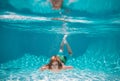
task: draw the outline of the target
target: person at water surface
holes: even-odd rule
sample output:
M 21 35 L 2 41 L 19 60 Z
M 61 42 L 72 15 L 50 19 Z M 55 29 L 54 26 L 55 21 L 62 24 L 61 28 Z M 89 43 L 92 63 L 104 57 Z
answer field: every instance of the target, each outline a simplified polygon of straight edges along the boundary
M 59 9 L 62 7 L 63 0 L 50 0 L 51 3 L 53 8 L 54 9 L 58 10 Z

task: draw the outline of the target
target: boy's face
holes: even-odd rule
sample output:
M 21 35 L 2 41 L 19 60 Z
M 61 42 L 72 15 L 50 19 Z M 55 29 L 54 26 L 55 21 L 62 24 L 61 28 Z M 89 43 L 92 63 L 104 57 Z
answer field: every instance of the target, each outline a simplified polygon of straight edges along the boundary
M 54 69 L 58 69 L 58 62 L 56 61 L 55 60 L 52 64 L 51 68 Z

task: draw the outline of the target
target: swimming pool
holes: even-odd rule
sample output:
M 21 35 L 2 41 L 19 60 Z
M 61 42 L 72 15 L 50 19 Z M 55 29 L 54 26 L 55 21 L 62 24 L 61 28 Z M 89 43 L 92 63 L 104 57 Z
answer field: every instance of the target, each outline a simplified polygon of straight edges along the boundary
M 21 0 L 19 1 L 13 0 L 0 1 L 0 59 L 0 81 L 120 81 L 120 41 L 119 43 L 120 37 L 120 15 L 119 11 L 120 7 L 119 0 L 103 0 L 99 1 L 89 0 L 65 0 L 64 5 L 68 11 L 60 10 L 52 10 L 52 9 L 48 0 L 26 0 L 28 1 Z M 65 33 L 68 35 L 67 39 L 73 51 L 73 56 L 68 58 L 67 65 L 71 65 L 75 68 L 71 70 L 62 71 L 58 73 L 55 73 L 48 71 L 41 72 L 39 69 L 43 65 L 48 63 L 51 56 L 57 54 L 60 46 L 61 41 Z M 64 52 L 67 56 L 68 55 L 65 47 Z

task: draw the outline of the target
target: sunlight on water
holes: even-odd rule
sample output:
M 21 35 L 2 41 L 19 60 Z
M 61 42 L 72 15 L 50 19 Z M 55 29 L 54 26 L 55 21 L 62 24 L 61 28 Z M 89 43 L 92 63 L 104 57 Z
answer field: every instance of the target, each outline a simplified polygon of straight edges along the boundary
M 13 80 L 22 81 L 20 80 L 24 81 L 26 80 L 29 81 L 29 80 L 36 81 L 70 81 L 68 80 L 77 81 L 94 81 L 92 80 L 101 81 L 105 81 L 106 77 L 107 79 L 107 74 L 105 74 L 101 72 L 95 72 L 87 70 L 79 70 L 75 69 L 75 70 L 63 72 L 57 73 L 46 72 L 48 71 L 44 72 L 34 71 L 33 70 L 30 72 L 26 71 L 22 71 L 17 73 L 13 73 L 8 76 L 7 78 L 3 79 L 4 80 L 11 80 L 9 81 Z
M 91 13 L 95 14 L 94 13 L 100 14 L 114 11 L 119 11 L 120 7 L 119 2 L 119 0 L 102 0 L 98 1 L 94 0 L 64 0 L 64 4 L 63 5 L 66 9 L 66 7 L 72 9 L 76 10 L 83 11 Z M 14 8 L 18 10 L 22 10 L 26 9 L 33 12 L 38 13 L 52 13 L 55 11 L 51 9 L 53 8 L 52 7 L 49 0 L 25 0 L 27 1 L 23 0 L 18 1 L 14 0 L 9 0 L 8 3 L 14 7 Z
M 2 21 L 7 21 L 11 20 L 12 21 L 16 20 L 27 21 L 32 21 L 30 22 L 34 21 L 38 22 L 36 21 L 49 21 L 53 20 L 64 21 L 70 22 L 75 23 L 73 22 L 80 23 L 92 23 L 92 21 L 84 19 L 82 18 L 84 17 L 79 17 L 79 19 L 74 18 L 73 20 L 73 17 L 67 17 L 67 19 L 62 18 L 58 18 L 54 19 L 54 17 L 45 17 L 39 16 L 41 17 L 35 16 L 27 16 L 18 14 L 11 12 L 6 12 L 2 15 L 0 15 L 0 19 L 4 20 Z
M 0 76 L 1 74 L 0 79 L 2 81 L 2 80 L 5 81 L 3 80 L 10 81 L 30 81 L 28 80 L 37 81 L 110 81 L 108 80 L 112 81 L 114 80 L 118 81 L 120 79 L 119 76 L 115 75 L 113 77 L 113 74 L 108 74 L 103 71 L 97 70 L 97 71 L 83 68 L 81 69 L 80 69 L 82 65 L 81 63 L 80 62 L 84 59 L 80 58 L 82 59 L 77 59 L 69 61 L 68 60 L 68 64 L 74 65 L 73 63 L 78 64 L 79 62 L 81 65 L 79 67 L 76 65 L 75 64 L 74 68 L 73 70 L 69 70 L 63 71 L 56 73 L 48 71 L 45 71 L 43 72 L 38 69 L 45 64 L 48 63 L 48 59 L 49 58 L 45 57 L 42 56 L 38 57 L 34 55 L 26 54 L 22 58 L 12 61 L 9 62 L 4 64 L 1 64 L 0 71 Z
M 113 32 L 112 35 L 116 34 L 116 33 L 120 32 L 120 28 L 119 25 L 120 23 L 119 14 L 118 17 L 116 17 L 109 19 L 110 18 L 106 19 L 93 19 L 85 17 L 75 17 L 67 16 L 63 16 L 56 18 L 52 17 L 38 16 L 28 16 L 15 13 L 11 12 L 5 12 L 0 14 L 0 22 L 2 23 L 4 23 L 0 26 L 6 28 L 14 29 L 22 31 L 30 31 L 39 33 L 43 32 L 41 33 L 52 33 L 65 34 L 64 30 L 68 32 L 66 33 L 73 34 L 78 34 L 76 33 L 89 35 L 93 36 L 91 35 L 100 35 L 104 34 L 103 35 L 107 34 L 111 35 L 110 31 L 111 32 Z M 67 24 L 65 30 L 64 24 Z M 4 24 L 5 22 L 7 24 Z
M 5 63 L 1 62 L 0 67 L 0 81 L 120 81 L 120 46 L 119 42 L 120 32 L 120 5 L 119 0 L 64 0 L 61 9 L 57 10 L 53 10 L 50 0 L 4 0 L 0 2 L 0 39 L 0 51 L 1 57 L 0 61 L 9 61 Z M 52 41 L 55 46 L 50 43 L 51 39 L 49 41 L 45 38 L 49 39 L 47 35 L 53 36 L 58 35 L 64 34 L 71 35 L 71 38 L 68 38 L 73 45 L 75 51 L 77 47 L 81 47 L 77 51 L 76 57 L 69 57 L 66 65 L 70 65 L 74 67 L 72 70 L 62 70 L 61 72 L 55 73 L 47 70 L 45 71 L 40 71 L 40 67 L 48 63 L 50 59 L 46 56 L 41 56 L 45 53 L 39 53 L 39 56 L 28 54 L 35 51 L 36 55 L 40 50 L 40 52 L 45 51 L 46 53 L 46 46 L 42 51 L 41 47 L 43 48 L 47 45 L 49 45 L 52 47 L 47 46 L 51 52 L 57 49 L 57 44 L 54 42 L 58 43 L 59 36 Z M 14 60 L 8 60 L 14 55 L 20 54 L 20 55 L 24 54 L 23 56 Z M 85 40 L 88 42 L 82 42 L 86 44 L 79 45 L 78 43 Z M 42 46 L 41 42 L 46 44 L 46 45 Z M 39 42 L 34 42 L 39 39 L 40 38 Z M 46 54 L 50 54 L 49 50 Z M 84 51 L 81 55 L 80 51 Z M 89 42 L 90 41 L 90 45 L 87 45 Z M 79 38 L 77 40 L 77 34 Z M 87 38 L 88 39 L 84 39 L 84 37 Z M 12 43 L 14 45 L 11 47 Z M 26 52 L 27 49 L 28 55 Z M 75 41 L 75 43 L 71 42 Z M 36 48 L 40 46 L 40 48 Z M 12 49 L 16 48 L 16 50 Z

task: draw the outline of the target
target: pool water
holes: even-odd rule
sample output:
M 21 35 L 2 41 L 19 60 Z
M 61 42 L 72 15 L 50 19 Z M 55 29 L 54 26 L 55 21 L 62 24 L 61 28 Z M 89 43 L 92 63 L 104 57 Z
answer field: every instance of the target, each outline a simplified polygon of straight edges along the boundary
M 66 81 L 70 80 L 75 81 L 119 81 L 120 79 L 119 75 L 118 75 L 119 73 L 116 74 L 117 68 L 113 68 L 109 66 L 103 67 L 99 66 L 100 67 L 96 68 L 98 66 L 98 64 L 97 65 L 93 64 L 93 66 L 91 63 L 91 67 L 95 67 L 95 68 L 97 69 L 96 70 L 92 68 L 91 70 L 88 65 L 86 65 L 86 67 L 84 67 L 85 65 L 82 63 L 81 63 L 83 59 L 82 59 L 83 57 L 75 59 L 74 58 L 70 60 L 68 60 L 68 64 L 73 65 L 74 67 L 74 69 L 70 70 L 60 71 L 62 72 L 55 73 L 48 71 L 43 71 L 45 72 L 40 71 L 39 67 L 44 64 L 47 63 L 49 58 L 41 56 L 38 57 L 34 55 L 29 54 L 25 54 L 23 57 L 16 60 L 10 61 L 6 63 L 2 64 L 1 63 L 0 75 L 1 73 L 0 79 L 4 81 L 4 80 L 7 81 L 38 81 Z M 108 72 L 104 72 L 102 69 L 108 70 Z M 86 64 L 89 64 L 89 63 L 86 62 Z M 74 63 L 76 64 L 73 64 Z
M 25 1 L 23 0 L 18 1 L 14 0 L 8 0 L 4 1 L 0 1 L 0 81 L 120 81 L 120 41 L 119 43 L 120 37 L 120 5 L 119 0 L 103 0 L 99 1 L 91 0 L 65 0 L 63 5 L 65 9 L 57 10 L 53 10 L 49 1 L 50 0 L 29 0 Z M 73 52 L 73 56 L 69 56 L 66 47 L 64 47 L 64 53 L 68 58 L 66 65 L 69 65 L 75 67 L 71 70 L 62 70 L 61 72 L 55 73 L 47 70 L 45 71 L 40 71 L 40 67 L 48 63 L 51 56 L 57 54 L 63 37 L 66 33 L 68 35 L 67 40 L 71 47 Z

